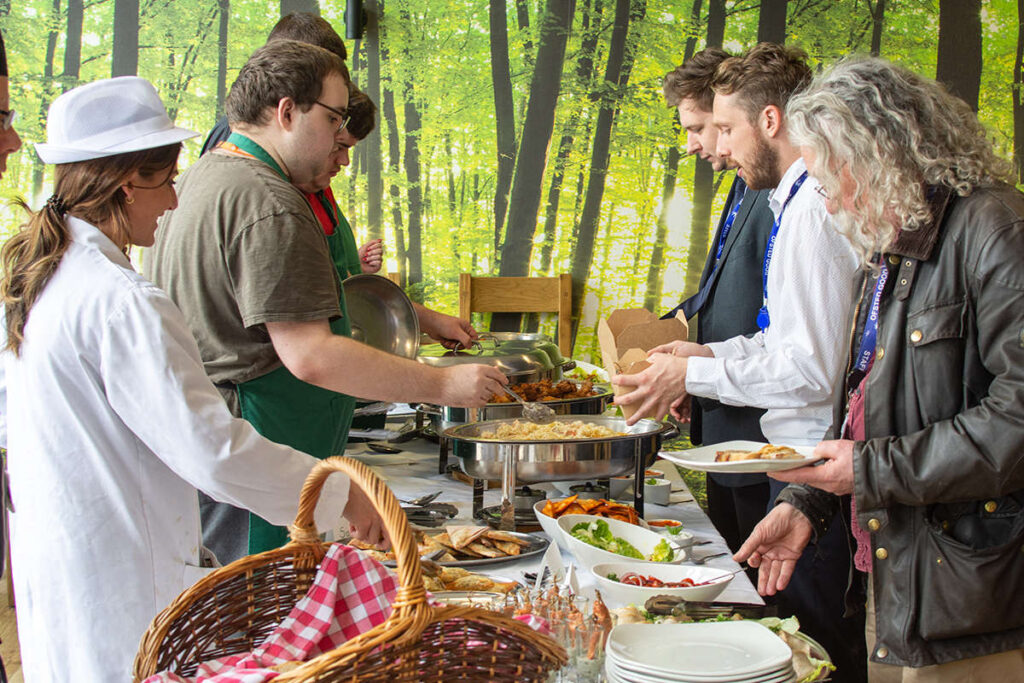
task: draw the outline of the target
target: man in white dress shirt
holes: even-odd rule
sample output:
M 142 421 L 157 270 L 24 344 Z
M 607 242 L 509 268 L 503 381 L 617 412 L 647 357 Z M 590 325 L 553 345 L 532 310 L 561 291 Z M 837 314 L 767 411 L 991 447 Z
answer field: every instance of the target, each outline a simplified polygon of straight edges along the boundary
M 806 86 L 812 75 L 803 51 L 763 42 L 743 56 L 724 61 L 716 74 L 713 122 L 719 130 L 717 154 L 739 166 L 738 173 L 752 190 L 773 189 L 769 204 L 776 221 L 762 262 L 763 306 L 757 318 L 759 333 L 704 345 L 681 341 L 654 349 L 649 359 L 652 366 L 638 375 L 618 376 L 614 383 L 637 388 L 616 402 L 641 406 L 631 421 L 647 416 L 660 417 L 669 412 L 682 418 L 689 395 L 705 396 L 727 404 L 767 409 L 761 420 L 762 431 L 770 443 L 807 446 L 819 443 L 832 421 L 832 394 L 840 387 L 849 334 L 848 320 L 855 294 L 859 262 L 851 246 L 834 228 L 815 180 L 809 177 L 798 149 L 789 142 L 784 113 L 788 98 Z M 849 557 L 845 527 L 837 523 L 829 536 L 822 537 L 803 557 L 805 582 L 780 593 L 779 615 L 796 614 L 808 633 L 819 639 L 837 661 L 837 681 L 865 681 L 866 653 L 863 637 L 863 612 L 844 619 Z M 782 485 L 772 481 L 772 504 Z

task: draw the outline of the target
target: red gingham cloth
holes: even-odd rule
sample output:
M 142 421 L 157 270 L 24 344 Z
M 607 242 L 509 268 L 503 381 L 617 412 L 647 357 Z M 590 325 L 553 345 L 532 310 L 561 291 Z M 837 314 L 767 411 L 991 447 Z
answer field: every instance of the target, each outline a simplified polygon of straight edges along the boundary
M 390 613 L 398 585 L 397 578 L 379 563 L 347 545 L 334 544 L 327 553 L 310 589 L 269 637 L 251 653 L 228 656 L 201 664 L 194 678 L 184 678 L 169 672 L 160 673 L 146 679 L 145 683 L 262 683 L 280 675 L 268 667 L 292 661 L 305 661 L 336 648 L 342 644 L 384 622 Z

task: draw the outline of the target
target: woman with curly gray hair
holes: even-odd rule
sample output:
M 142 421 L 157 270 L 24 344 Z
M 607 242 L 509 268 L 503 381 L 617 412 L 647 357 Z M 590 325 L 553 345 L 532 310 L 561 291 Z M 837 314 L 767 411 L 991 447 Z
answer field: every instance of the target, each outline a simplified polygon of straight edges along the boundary
M 1006 182 L 1010 166 L 995 155 L 984 129 L 967 105 L 935 82 L 876 58 L 842 62 L 820 76 L 786 107 L 791 135 L 827 197 L 828 208 L 866 263 L 862 293 L 854 318 L 845 391 L 838 395 L 831 437 L 816 448 L 823 465 L 773 475 L 792 484 L 779 495 L 780 504 L 756 529 L 735 557 L 759 568 L 761 590 L 769 595 L 785 587 L 808 536 L 824 533 L 820 520 L 831 519 L 840 495 L 852 494 L 850 537 L 856 567 L 867 574 L 870 680 L 925 681 L 1024 680 L 1024 468 L 1019 466 L 1024 439 L 1024 196 Z

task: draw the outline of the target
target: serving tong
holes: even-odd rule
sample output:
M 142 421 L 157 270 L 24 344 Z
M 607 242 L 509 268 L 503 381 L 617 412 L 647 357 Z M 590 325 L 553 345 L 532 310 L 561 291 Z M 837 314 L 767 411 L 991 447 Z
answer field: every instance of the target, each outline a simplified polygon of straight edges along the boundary
M 555 417 L 555 413 L 553 409 L 540 403 L 534 402 L 527 402 L 516 393 L 506 386 L 502 386 L 503 390 L 523 407 L 523 417 L 529 421 L 538 424 L 546 424 L 552 422 Z

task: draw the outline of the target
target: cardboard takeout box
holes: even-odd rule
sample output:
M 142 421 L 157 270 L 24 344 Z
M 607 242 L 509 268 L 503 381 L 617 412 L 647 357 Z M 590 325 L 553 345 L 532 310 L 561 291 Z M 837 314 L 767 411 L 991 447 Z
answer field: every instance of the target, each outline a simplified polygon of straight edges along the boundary
M 653 313 L 644 309 L 617 309 L 598 323 L 598 337 L 604 366 L 611 378 L 618 374 L 636 374 L 651 366 L 646 359 L 649 350 L 659 345 L 688 338 L 688 326 L 684 315 L 680 310 L 674 318 L 662 320 Z M 613 393 L 616 397 L 631 392 L 632 388 L 613 386 Z M 622 406 L 622 412 L 628 419 L 637 410 L 634 406 Z

